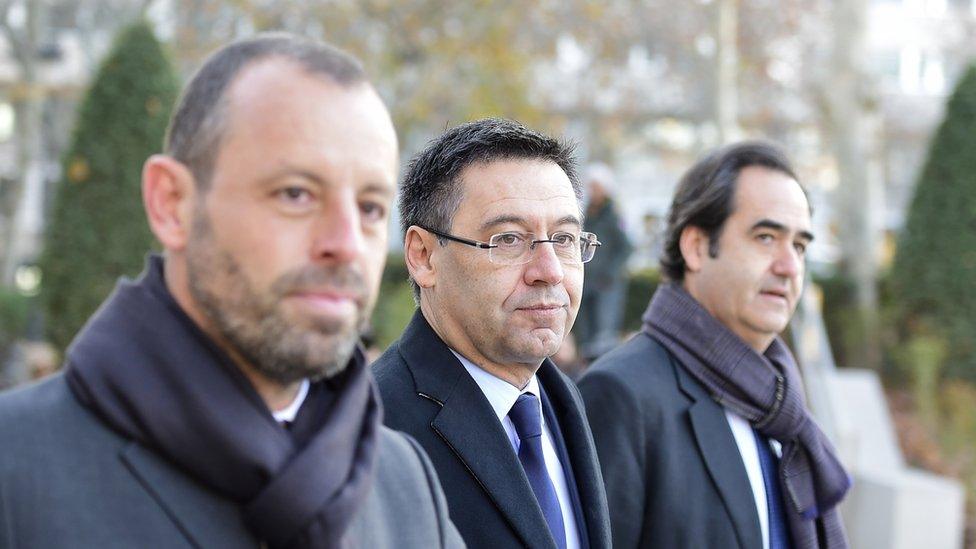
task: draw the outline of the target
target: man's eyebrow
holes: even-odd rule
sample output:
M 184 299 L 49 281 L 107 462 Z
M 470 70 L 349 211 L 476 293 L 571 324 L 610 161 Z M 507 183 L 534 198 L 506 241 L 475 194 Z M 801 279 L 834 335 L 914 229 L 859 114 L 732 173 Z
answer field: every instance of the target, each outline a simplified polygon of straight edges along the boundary
M 529 221 L 525 218 L 520 216 L 508 214 L 503 214 L 489 219 L 482 223 L 480 230 L 486 230 L 499 225 L 508 224 L 526 225 Z M 557 221 L 555 225 L 562 225 L 569 224 L 581 227 L 582 223 L 578 216 L 574 215 L 567 215 Z
M 270 183 L 287 176 L 295 176 L 300 177 L 323 187 L 326 183 L 316 174 L 310 171 L 291 165 L 284 165 L 269 174 L 263 178 L 263 182 Z
M 263 179 L 264 182 L 269 184 L 284 177 L 299 177 L 321 187 L 328 187 L 328 182 L 322 179 L 318 174 L 302 168 L 290 165 L 284 165 L 280 169 L 276 170 Z M 361 192 L 373 192 L 385 195 L 391 195 L 395 193 L 395 189 L 388 185 L 380 183 L 374 181 L 367 184 L 361 189 Z
M 378 193 L 385 196 L 392 196 L 397 191 L 390 185 L 373 182 L 366 185 L 361 189 L 362 192 L 369 193 Z
M 575 215 L 568 215 L 556 221 L 556 225 L 563 225 L 567 224 L 574 225 L 577 227 L 582 227 L 582 223 L 579 217 Z
M 526 221 L 524 217 L 508 214 L 502 214 L 489 219 L 482 223 L 480 229 L 485 230 L 503 224 L 517 224 L 524 225 Z
M 787 226 L 779 222 L 768 219 L 762 219 L 754 224 L 751 228 L 749 232 L 762 228 L 769 229 L 781 233 L 788 233 L 789 231 Z M 802 230 L 797 233 L 800 238 L 804 239 L 808 242 L 812 242 L 814 240 L 814 236 L 810 231 Z

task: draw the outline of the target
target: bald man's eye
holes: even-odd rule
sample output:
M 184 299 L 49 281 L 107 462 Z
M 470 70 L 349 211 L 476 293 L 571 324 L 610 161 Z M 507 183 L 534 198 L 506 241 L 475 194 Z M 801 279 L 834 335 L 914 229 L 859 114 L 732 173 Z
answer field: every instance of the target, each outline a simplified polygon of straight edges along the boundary
M 314 195 L 307 189 L 300 187 L 285 187 L 275 192 L 277 198 L 281 201 L 290 204 L 298 205 L 309 203 L 314 200 Z
M 373 222 L 377 222 L 385 220 L 387 216 L 387 209 L 385 205 L 377 201 L 372 201 L 369 200 L 361 202 L 360 206 L 361 214 L 366 221 Z
M 794 243 L 794 247 L 798 254 L 804 256 L 808 246 L 807 242 L 798 241 Z

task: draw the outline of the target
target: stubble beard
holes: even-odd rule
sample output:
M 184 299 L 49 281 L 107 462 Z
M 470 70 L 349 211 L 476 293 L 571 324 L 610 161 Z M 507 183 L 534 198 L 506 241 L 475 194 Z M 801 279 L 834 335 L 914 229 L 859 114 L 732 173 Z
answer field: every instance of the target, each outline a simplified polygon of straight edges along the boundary
M 332 378 L 342 373 L 349 363 L 370 313 L 365 305 L 367 292 L 364 280 L 360 273 L 350 266 L 331 266 L 313 265 L 281 275 L 264 294 L 255 290 L 237 260 L 227 251 L 219 249 L 215 242 L 209 220 L 203 212 L 197 212 L 194 221 L 194 240 L 187 248 L 187 263 L 190 293 L 223 338 L 250 367 L 271 381 L 285 385 L 304 379 Z M 351 324 L 338 320 L 314 318 L 307 322 L 289 320 L 282 309 L 282 301 L 291 290 L 324 283 L 359 295 L 356 318 Z

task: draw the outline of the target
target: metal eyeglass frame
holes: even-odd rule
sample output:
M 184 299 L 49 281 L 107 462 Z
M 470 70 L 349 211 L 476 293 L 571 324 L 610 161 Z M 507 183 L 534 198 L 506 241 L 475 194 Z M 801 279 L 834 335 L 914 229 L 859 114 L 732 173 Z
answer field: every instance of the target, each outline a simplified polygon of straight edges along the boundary
M 490 250 L 499 246 L 476 240 L 460 237 L 418 225 L 418 227 L 423 229 L 439 237 L 474 247 Z M 587 241 L 594 248 L 594 252 L 588 259 L 584 260 L 580 257 L 580 264 L 584 264 L 592 260 L 595 255 L 595 248 L 603 245 L 597 239 L 595 233 L 585 232 L 580 232 L 580 242 Z M 529 251 L 534 250 L 536 244 L 548 242 L 553 243 L 557 242 L 549 238 L 547 239 L 534 239 L 529 241 Z M 531 261 L 531 254 L 526 261 L 519 263 L 511 263 L 511 265 L 525 264 Z M 493 235 L 490 240 L 499 235 L 515 231 L 507 231 Z M 583 237 L 582 235 L 592 235 L 592 240 Z M 489 258 L 491 261 L 492 256 L 489 252 Z

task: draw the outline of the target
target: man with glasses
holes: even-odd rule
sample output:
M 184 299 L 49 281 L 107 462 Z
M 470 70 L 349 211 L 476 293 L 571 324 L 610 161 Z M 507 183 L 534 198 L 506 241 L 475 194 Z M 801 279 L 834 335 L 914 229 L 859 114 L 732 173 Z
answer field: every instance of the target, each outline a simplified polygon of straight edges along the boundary
M 580 301 L 584 263 L 591 259 L 599 244 L 595 235 L 582 231 L 581 189 L 571 148 L 509 120 L 486 119 L 458 126 L 435 140 L 412 161 L 400 189 L 401 222 L 405 232 L 405 258 L 420 308 L 403 334 L 374 365 L 388 426 L 411 434 L 427 450 L 444 487 L 452 519 L 469 547 L 594 548 L 610 547 L 606 500 L 596 454 L 577 389 L 547 357 L 555 353 L 573 324 Z

